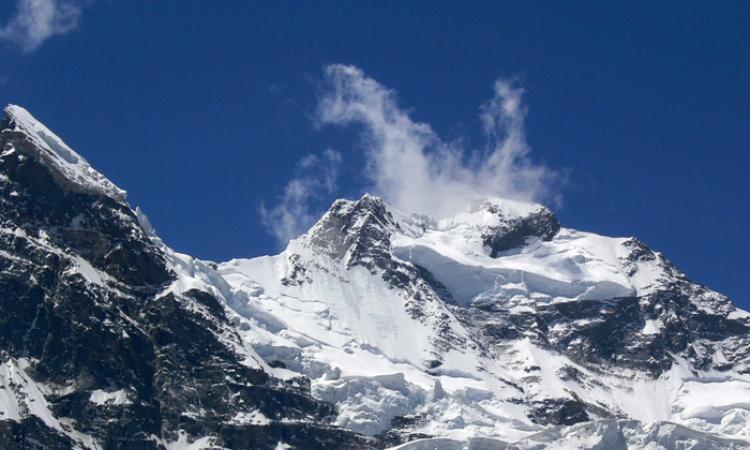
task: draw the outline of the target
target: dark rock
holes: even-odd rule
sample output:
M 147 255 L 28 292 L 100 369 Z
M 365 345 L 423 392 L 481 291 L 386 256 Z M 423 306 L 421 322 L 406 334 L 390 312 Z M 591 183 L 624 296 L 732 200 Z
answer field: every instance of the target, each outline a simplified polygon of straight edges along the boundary
M 562 227 L 552 212 L 546 208 L 542 208 L 541 210 L 523 217 L 504 221 L 502 225 L 490 227 L 483 234 L 484 245 L 489 249 L 490 257 L 495 258 L 504 252 L 523 246 L 529 238 L 535 237 L 547 241 L 551 240 Z M 503 212 L 491 205 L 490 211 L 501 216 Z
M 74 443 L 71 439 L 46 425 L 37 416 L 30 416 L 18 422 L 8 420 L 0 421 L 0 449 L 36 450 L 69 450 L 74 448 Z
M 589 417 L 586 412 L 584 404 L 578 400 L 570 399 L 549 399 L 543 401 L 534 403 L 529 418 L 536 423 L 543 425 L 572 425 L 576 423 L 588 421 Z

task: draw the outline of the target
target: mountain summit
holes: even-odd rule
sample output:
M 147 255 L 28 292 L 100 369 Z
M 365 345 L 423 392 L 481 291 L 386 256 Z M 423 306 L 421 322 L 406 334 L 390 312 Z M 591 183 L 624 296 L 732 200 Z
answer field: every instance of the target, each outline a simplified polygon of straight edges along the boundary
M 736 308 L 728 298 L 690 280 L 664 256 L 634 238 L 612 238 L 567 228 L 545 206 L 496 198 L 471 199 L 463 212 L 439 219 L 397 210 L 370 194 L 355 201 L 337 200 L 316 224 L 278 255 L 209 263 L 173 251 L 156 236 L 142 212 L 131 208 L 123 192 L 21 107 L 8 106 L 0 130 L 0 448 L 45 449 L 290 449 L 399 449 L 680 448 L 750 448 L 750 314 Z

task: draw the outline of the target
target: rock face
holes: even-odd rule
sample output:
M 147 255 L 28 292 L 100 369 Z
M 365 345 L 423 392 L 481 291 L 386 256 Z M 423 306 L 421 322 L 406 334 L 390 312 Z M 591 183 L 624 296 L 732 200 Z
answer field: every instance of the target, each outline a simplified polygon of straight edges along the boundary
M 495 205 L 490 204 L 486 207 L 488 212 L 498 215 L 501 222 L 497 225 L 488 227 L 482 236 L 486 247 L 490 249 L 490 257 L 496 258 L 500 253 L 523 247 L 528 239 L 536 238 L 549 242 L 562 227 L 550 209 L 542 208 L 530 214 L 520 217 L 504 220 L 504 212 Z
M 337 200 L 316 225 L 276 256 L 207 263 L 174 252 L 156 236 L 141 211 L 130 208 L 125 194 L 22 108 L 10 106 L 0 126 L 0 448 L 41 449 L 174 449 L 179 448 L 294 449 L 456 448 L 750 448 L 750 316 L 721 295 L 691 281 L 660 254 L 634 238 L 609 238 L 562 227 L 549 208 L 501 199 L 476 199 L 454 217 L 437 219 L 400 212 L 370 194 L 356 201 Z

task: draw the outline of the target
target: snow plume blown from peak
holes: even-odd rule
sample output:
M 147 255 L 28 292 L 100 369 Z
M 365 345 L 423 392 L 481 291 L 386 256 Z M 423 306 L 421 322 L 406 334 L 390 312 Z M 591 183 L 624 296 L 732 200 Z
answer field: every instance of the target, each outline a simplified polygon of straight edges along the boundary
M 261 204 L 261 218 L 268 231 L 283 244 L 303 233 L 319 218 L 316 206 L 335 192 L 339 169 L 342 159 L 340 153 L 327 148 L 321 155 L 308 155 L 297 164 L 295 178 L 286 185 L 275 206 L 269 208 Z
M 525 134 L 526 109 L 522 103 L 523 89 L 506 80 L 495 81 L 494 96 L 480 108 L 487 144 L 486 149 L 475 151 L 464 148 L 459 143 L 443 141 L 428 124 L 415 121 L 398 105 L 396 93 L 366 75 L 358 67 L 335 64 L 326 67 L 325 75 L 328 86 L 318 104 L 318 118 L 321 123 L 343 126 L 357 124 L 364 126 L 364 136 L 366 144 L 367 175 L 372 185 L 366 187 L 382 197 L 391 205 L 403 211 L 426 214 L 436 217 L 445 217 L 461 210 L 476 197 L 500 197 L 525 201 L 541 201 L 551 199 L 553 186 L 560 180 L 559 175 L 546 167 L 532 162 Z
M 525 133 L 526 109 L 522 102 L 523 89 L 506 80 L 497 80 L 494 85 L 494 96 L 479 109 L 487 146 L 479 150 L 465 148 L 459 141 L 449 143 L 441 139 L 428 124 L 415 121 L 398 105 L 396 93 L 366 75 L 358 67 L 335 64 L 325 67 L 325 89 L 319 100 L 316 117 L 319 124 L 343 126 L 354 124 L 363 126 L 365 147 L 365 184 L 358 187 L 383 198 L 389 205 L 403 212 L 425 214 L 437 218 L 449 217 L 461 211 L 478 199 L 489 197 L 523 201 L 539 201 L 552 200 L 553 187 L 561 180 L 558 173 L 532 161 Z M 306 231 L 323 212 L 315 209 L 336 193 L 336 180 L 342 160 L 339 153 L 328 150 L 320 156 L 308 156 L 300 162 L 295 178 L 286 185 L 277 205 L 271 208 L 261 207 L 262 218 L 270 233 L 284 243 Z
M 19 46 L 25 52 L 31 52 L 40 46 L 44 41 L 53 36 L 67 33 L 73 30 L 78 26 L 82 11 L 83 2 L 78 0 L 18 0 L 16 15 L 4 26 L 0 30 L 0 39 L 7 41 Z

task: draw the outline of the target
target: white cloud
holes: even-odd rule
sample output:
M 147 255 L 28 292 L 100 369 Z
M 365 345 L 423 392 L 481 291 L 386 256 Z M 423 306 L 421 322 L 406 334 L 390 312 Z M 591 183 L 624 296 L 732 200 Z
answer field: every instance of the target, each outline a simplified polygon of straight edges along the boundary
M 309 155 L 302 159 L 298 164 L 295 177 L 286 185 L 275 206 L 270 209 L 261 204 L 261 214 L 262 220 L 268 231 L 283 243 L 302 234 L 319 218 L 320 211 L 317 207 L 322 201 L 326 201 L 335 191 L 342 158 L 340 154 L 333 150 L 327 149 L 320 155 Z
M 321 123 L 340 125 L 358 124 L 363 126 L 368 166 L 365 172 L 371 183 L 370 189 L 385 198 L 388 203 L 406 212 L 416 212 L 442 217 L 458 211 L 474 198 L 480 196 L 493 196 L 530 201 L 551 200 L 553 187 L 560 180 L 557 173 L 532 161 L 525 133 L 526 108 L 521 104 L 523 90 L 507 80 L 498 80 L 494 86 L 494 96 L 479 109 L 487 140 L 487 147 L 482 150 L 465 149 L 460 144 L 444 142 L 427 124 L 414 121 L 398 104 L 395 92 L 383 86 L 354 66 L 330 65 L 325 70 L 328 87 L 319 103 L 318 116 Z
M 0 39 L 13 43 L 26 52 L 30 52 L 38 48 L 45 40 L 56 35 L 64 34 L 73 30 L 78 26 L 82 11 L 82 1 L 70 0 L 18 0 L 16 15 L 4 26 L 0 30 Z
M 558 201 L 554 194 L 562 178 L 558 173 L 532 161 L 525 131 L 526 108 L 522 102 L 523 90 L 512 82 L 500 79 L 495 82 L 492 98 L 478 109 L 486 140 L 484 149 L 467 149 L 459 140 L 452 142 L 443 141 L 428 124 L 415 121 L 398 104 L 396 93 L 368 77 L 357 66 L 331 65 L 325 68 L 326 87 L 318 105 L 317 118 L 320 123 L 340 126 L 357 125 L 362 126 L 366 165 L 363 171 L 368 183 L 365 189 L 384 198 L 389 204 L 407 213 L 420 213 L 439 218 L 456 213 L 477 197 L 499 197 L 527 201 Z M 318 209 L 336 193 L 336 182 L 341 156 L 329 150 L 321 157 L 309 156 L 302 160 L 295 178 L 287 185 L 276 206 L 270 209 L 261 208 L 263 219 L 269 230 L 282 242 L 300 235 L 319 218 Z

